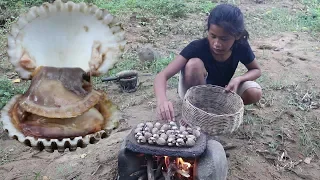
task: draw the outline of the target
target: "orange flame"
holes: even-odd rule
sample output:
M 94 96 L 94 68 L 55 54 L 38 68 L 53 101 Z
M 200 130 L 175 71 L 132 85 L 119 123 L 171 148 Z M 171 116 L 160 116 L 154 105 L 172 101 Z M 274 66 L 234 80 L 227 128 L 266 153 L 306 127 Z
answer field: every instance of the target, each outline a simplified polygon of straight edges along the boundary
M 177 158 L 177 165 L 179 168 L 180 166 L 182 170 L 187 171 L 188 171 L 191 166 L 191 163 L 186 162 L 181 158 Z

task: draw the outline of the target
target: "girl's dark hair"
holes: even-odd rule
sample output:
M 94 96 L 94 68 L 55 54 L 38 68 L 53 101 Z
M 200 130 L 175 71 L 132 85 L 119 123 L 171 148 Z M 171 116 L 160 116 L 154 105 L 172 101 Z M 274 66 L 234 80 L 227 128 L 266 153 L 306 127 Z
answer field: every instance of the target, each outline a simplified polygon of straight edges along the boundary
M 240 39 L 235 42 L 240 42 L 247 41 L 248 38 L 249 40 L 249 34 L 245 29 L 244 22 L 244 18 L 242 13 L 240 9 L 237 7 L 230 4 L 221 4 L 216 6 L 216 7 L 212 9 L 208 18 L 207 30 L 209 30 L 211 24 L 215 24 L 215 25 L 219 26 L 229 33 L 235 37 L 239 37 L 240 35 Z

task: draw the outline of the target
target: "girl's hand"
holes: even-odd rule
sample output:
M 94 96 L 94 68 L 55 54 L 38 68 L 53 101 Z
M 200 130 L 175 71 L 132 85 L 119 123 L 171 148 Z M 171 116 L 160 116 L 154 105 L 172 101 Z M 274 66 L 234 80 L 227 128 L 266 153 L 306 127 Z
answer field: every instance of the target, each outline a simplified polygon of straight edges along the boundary
M 225 88 L 226 92 L 227 91 L 237 92 L 237 90 L 239 86 L 240 82 L 241 84 L 241 79 L 239 77 L 235 77 L 237 78 L 232 79 L 229 83 Z
M 174 114 L 173 106 L 171 102 L 166 100 L 165 101 L 159 102 L 157 106 L 157 110 L 158 116 L 159 116 L 161 120 L 168 121 L 175 121 Z

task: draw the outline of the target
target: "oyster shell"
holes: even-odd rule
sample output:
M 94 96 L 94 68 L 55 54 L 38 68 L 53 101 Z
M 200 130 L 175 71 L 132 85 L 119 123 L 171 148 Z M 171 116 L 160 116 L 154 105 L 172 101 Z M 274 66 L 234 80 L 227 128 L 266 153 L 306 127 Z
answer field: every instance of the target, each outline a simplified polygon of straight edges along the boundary
M 94 5 L 89 5 L 85 3 L 76 3 L 70 2 L 64 3 L 60 0 L 57 0 L 53 3 L 44 3 L 40 6 L 31 8 L 26 13 L 21 15 L 16 23 L 12 25 L 11 31 L 8 35 L 8 53 L 9 59 L 22 79 L 31 79 L 31 84 L 27 92 L 13 97 L 1 111 L 1 120 L 4 128 L 10 136 L 27 145 L 51 152 L 55 150 L 62 152 L 67 148 L 74 151 L 78 147 L 85 147 L 109 136 L 112 130 L 118 126 L 118 118 L 117 107 L 108 98 L 106 93 L 94 89 L 91 83 L 91 77 L 106 73 L 117 62 L 126 42 L 124 38 L 124 30 L 114 17 L 105 10 L 101 9 Z

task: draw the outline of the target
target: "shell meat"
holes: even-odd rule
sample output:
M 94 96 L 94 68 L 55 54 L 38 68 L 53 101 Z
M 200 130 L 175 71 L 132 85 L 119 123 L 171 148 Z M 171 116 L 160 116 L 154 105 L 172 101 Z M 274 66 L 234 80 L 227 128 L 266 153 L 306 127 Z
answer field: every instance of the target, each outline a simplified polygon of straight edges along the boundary
M 44 3 L 40 6 L 35 6 L 29 9 L 26 13 L 21 15 L 16 23 L 12 25 L 11 31 L 8 35 L 8 53 L 9 60 L 13 65 L 21 78 L 31 80 L 31 84 L 25 93 L 17 95 L 11 99 L 1 111 L 1 119 L 4 129 L 8 132 L 10 137 L 30 146 L 51 152 L 57 150 L 62 153 L 67 146 L 72 151 L 79 147 L 85 147 L 98 141 L 102 138 L 108 137 L 112 130 L 118 126 L 118 107 L 111 102 L 105 92 L 95 90 L 92 84 L 92 77 L 107 73 L 119 59 L 126 43 L 123 29 L 117 20 L 107 11 L 91 4 L 70 2 L 65 3 L 60 0 L 56 0 L 52 3 Z M 146 129 L 135 129 L 136 135 Z M 140 142 L 144 142 L 144 138 L 139 138 Z
M 165 123 L 155 122 L 156 123 L 151 122 L 148 122 L 144 123 L 140 123 L 135 127 L 134 131 L 135 135 L 134 135 L 138 143 L 144 143 L 140 140 L 145 138 L 147 139 L 146 143 L 150 145 L 167 146 L 174 147 L 172 146 L 179 147 L 191 147 L 195 145 L 198 138 L 200 137 L 201 133 L 201 129 L 198 127 L 193 127 L 179 126 L 174 122 Z M 147 128 L 148 132 L 145 131 Z M 150 132 L 150 128 L 152 128 L 151 130 Z

